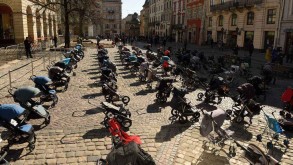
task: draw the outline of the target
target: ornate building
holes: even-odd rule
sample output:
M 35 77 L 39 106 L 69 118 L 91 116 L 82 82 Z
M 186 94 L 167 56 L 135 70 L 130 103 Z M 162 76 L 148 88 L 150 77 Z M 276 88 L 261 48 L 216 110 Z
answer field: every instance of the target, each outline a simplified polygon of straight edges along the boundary
M 186 7 L 186 0 L 173 0 L 173 11 L 172 22 L 173 26 L 172 31 L 172 36 L 176 36 L 175 37 L 176 42 L 183 42 L 183 41 L 186 37 L 186 21 L 185 17 Z
M 101 29 L 100 34 L 109 35 L 115 34 L 119 34 L 121 33 L 122 9 L 122 4 L 121 0 L 103 0 L 102 5 L 102 9 L 103 9 L 102 13 L 102 17 L 101 24 L 102 25 Z
M 207 15 L 206 32 L 206 36 L 205 40 L 209 41 L 212 37 L 214 41 L 222 40 L 226 45 L 232 47 L 236 45 L 236 44 L 240 47 L 245 47 L 248 43 L 253 42 L 255 49 L 264 49 L 270 46 L 275 46 L 278 29 L 278 25 L 280 13 L 280 0 L 215 0 L 211 0 L 207 2 Z
M 280 24 L 280 34 L 278 46 L 282 47 L 284 52 L 287 54 L 288 52 L 289 46 L 293 44 L 293 0 L 283 0 L 282 9 L 284 9 L 280 11 L 283 11 L 281 18 L 282 18 Z
M 57 35 L 57 15 L 55 6 L 51 5 L 47 6 L 46 10 L 39 11 L 40 7 L 35 4 L 41 3 L 45 3 L 45 0 L 0 0 L 0 45 L 3 46 L 10 45 L 8 44 L 22 43 L 27 36 L 32 40 L 45 40 L 53 36 Z

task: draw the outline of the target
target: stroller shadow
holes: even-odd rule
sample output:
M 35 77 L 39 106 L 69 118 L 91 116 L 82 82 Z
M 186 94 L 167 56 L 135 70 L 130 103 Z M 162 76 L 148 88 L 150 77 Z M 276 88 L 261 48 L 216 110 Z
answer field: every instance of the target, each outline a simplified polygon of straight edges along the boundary
M 148 105 L 146 110 L 148 114 L 149 113 L 159 113 L 162 111 L 160 110 L 170 105 L 172 103 L 166 102 L 168 103 L 161 104 L 156 102 L 152 104 L 150 104 Z
M 100 71 L 97 71 L 93 72 L 89 72 L 86 74 L 92 74 L 90 75 L 95 74 L 100 74 Z
M 30 154 L 30 152 L 26 153 L 26 154 L 21 156 L 22 153 L 24 149 L 22 148 L 20 149 L 10 149 L 8 152 L 7 157 L 6 155 L 5 160 L 9 162 L 13 162 L 18 160 L 21 159 L 21 158 L 26 156 Z
M 124 79 L 131 79 L 136 77 L 136 75 L 128 74 L 130 75 L 122 76 Z
M 88 84 L 89 87 L 92 88 L 100 87 L 101 85 L 98 83 L 95 82 L 93 83 Z
M 130 84 L 128 85 L 130 86 L 139 86 L 145 84 L 145 82 L 138 81 Z
M 99 68 L 95 68 L 97 69 L 89 69 L 83 70 L 80 72 L 86 72 L 99 70 Z
M 156 134 L 155 141 L 158 142 L 164 142 L 169 141 L 177 135 L 182 133 L 186 130 L 192 125 L 189 123 L 183 125 L 178 123 L 174 123 L 172 124 L 161 126 L 161 127 L 160 131 Z
M 283 151 L 279 148 L 274 147 L 274 148 L 268 150 L 268 154 L 275 158 L 276 160 L 280 162 L 283 156 L 286 152 L 286 149 Z
M 156 92 L 156 90 L 154 89 L 150 89 L 152 90 L 145 89 L 147 90 L 142 90 L 134 94 L 137 95 L 147 95 L 147 94 Z
M 75 111 L 72 113 L 72 117 L 83 117 L 85 116 L 97 114 L 103 112 L 103 109 L 99 107 L 90 109 L 86 110 L 80 111 Z
M 217 109 L 217 107 L 213 105 L 211 105 L 207 103 L 201 102 L 203 103 L 200 103 L 195 106 L 197 109 L 201 109 L 202 108 L 207 111 L 213 111 Z
M 83 135 L 82 138 L 85 139 L 100 139 L 110 135 L 109 131 L 107 130 L 109 129 L 104 128 L 100 128 L 98 129 L 94 129 L 90 130 Z
M 89 99 L 102 96 L 104 95 L 101 93 L 93 93 L 95 94 L 90 94 L 82 96 L 81 98 L 84 99 Z
M 216 154 L 210 153 L 203 151 L 199 158 L 198 158 L 196 163 L 193 165 L 201 165 L 214 164 L 221 165 L 226 164 L 230 164 L 228 158 L 224 156 L 214 155 Z
M 234 132 L 234 133 L 230 136 L 237 141 L 248 141 L 252 139 L 253 137 L 252 133 L 247 131 L 243 125 L 241 124 L 234 123 L 227 128 L 229 130 L 230 130 Z

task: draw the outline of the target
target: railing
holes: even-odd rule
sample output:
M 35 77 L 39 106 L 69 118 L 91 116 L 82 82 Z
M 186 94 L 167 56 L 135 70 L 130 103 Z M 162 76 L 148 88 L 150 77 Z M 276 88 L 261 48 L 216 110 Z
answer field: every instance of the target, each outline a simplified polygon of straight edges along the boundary
M 239 0 L 235 1 L 231 1 L 219 4 L 213 5 L 210 6 L 210 11 L 212 12 L 226 10 L 230 10 L 232 8 L 249 7 L 256 5 L 254 4 L 259 4 L 263 3 L 263 0 Z

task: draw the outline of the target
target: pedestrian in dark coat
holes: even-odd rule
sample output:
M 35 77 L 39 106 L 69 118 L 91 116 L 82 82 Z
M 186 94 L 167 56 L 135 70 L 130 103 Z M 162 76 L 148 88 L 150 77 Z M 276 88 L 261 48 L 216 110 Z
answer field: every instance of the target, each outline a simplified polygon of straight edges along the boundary
M 28 37 L 26 37 L 25 41 L 24 39 L 24 44 L 27 58 L 30 58 L 28 57 L 33 58 L 31 52 L 31 44 L 32 44 Z
M 252 41 L 251 41 L 248 47 L 249 55 L 252 56 L 254 50 L 254 46 Z

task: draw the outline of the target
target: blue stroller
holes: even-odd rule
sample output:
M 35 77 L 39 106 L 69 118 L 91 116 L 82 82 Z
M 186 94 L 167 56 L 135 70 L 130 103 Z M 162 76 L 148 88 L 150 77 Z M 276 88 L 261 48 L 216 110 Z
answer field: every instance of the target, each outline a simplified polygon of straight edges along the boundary
M 27 117 L 27 121 L 28 120 L 34 116 L 43 118 L 45 119 L 44 124 L 47 125 L 50 123 L 50 115 L 48 111 L 38 102 L 34 100 L 33 99 L 33 98 L 37 98 L 41 95 L 41 91 L 37 88 L 31 87 L 23 87 L 21 88 L 13 88 L 8 91 L 12 97 L 13 97 L 15 102 L 19 103 L 21 107 L 22 107 L 29 111 L 29 113 Z
M 76 63 L 75 59 L 71 58 L 66 58 L 64 59 L 63 59 L 54 64 L 54 66 L 57 66 L 63 69 L 68 73 L 71 73 L 73 69 L 76 69 L 77 67 L 77 61 Z
M 274 139 L 277 142 L 279 140 L 279 136 L 282 135 L 286 136 L 285 137 L 284 141 L 283 139 L 283 143 L 288 149 L 289 145 L 289 141 L 287 136 L 284 131 L 284 129 L 279 121 L 275 118 L 274 113 L 273 111 L 272 113 L 273 117 L 267 115 L 263 110 L 264 114 L 267 124 L 267 126 L 261 134 L 257 135 L 257 141 L 262 142 L 263 136 L 261 136 L 265 133 L 270 136 L 269 138 L 269 142 L 267 142 L 267 147 L 268 149 L 272 149 L 276 143 L 273 144 Z
M 43 76 L 34 76 L 36 75 L 30 77 L 30 79 L 35 83 L 35 87 L 42 91 L 43 92 L 41 96 L 40 97 L 40 101 L 41 103 L 45 102 L 49 102 L 52 101 L 52 103 L 50 107 L 55 107 L 58 101 L 58 97 L 56 91 L 50 88 L 51 83 L 52 85 L 52 80 L 50 78 Z
M 8 164 L 8 162 L 4 159 L 8 152 L 10 147 L 15 144 L 19 144 L 28 143 L 29 151 L 33 151 L 35 147 L 36 137 L 32 125 L 28 124 L 25 123 L 26 116 L 27 114 L 25 109 L 15 104 L 0 104 L 0 125 L 6 128 L 9 131 L 1 132 L 1 140 L 7 140 L 8 144 L 1 148 L 0 159 L 0 163 L 3 164 Z

